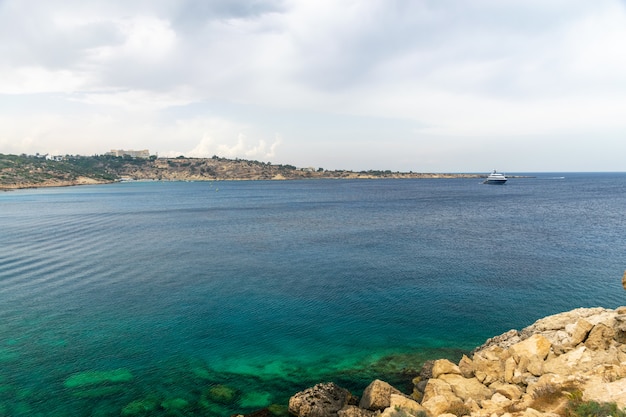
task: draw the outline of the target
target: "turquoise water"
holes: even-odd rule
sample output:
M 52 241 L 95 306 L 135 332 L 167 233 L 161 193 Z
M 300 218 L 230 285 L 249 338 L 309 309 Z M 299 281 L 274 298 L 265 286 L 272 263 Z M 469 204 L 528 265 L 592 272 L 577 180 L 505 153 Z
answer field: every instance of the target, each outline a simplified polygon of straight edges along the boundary
M 273 182 L 149 182 L 14 191 L 0 195 L 0 416 L 179 415 L 228 415 L 286 403 L 290 395 L 318 382 L 332 380 L 358 394 L 374 378 L 385 379 L 405 389 L 425 358 L 456 357 L 494 335 L 525 326 L 543 316 L 578 307 L 601 306 L 613 308 L 625 303 L 621 280 L 626 264 L 626 174 L 535 174 L 536 178 L 512 179 L 504 186 L 487 186 L 474 179 L 432 180 L 324 180 Z

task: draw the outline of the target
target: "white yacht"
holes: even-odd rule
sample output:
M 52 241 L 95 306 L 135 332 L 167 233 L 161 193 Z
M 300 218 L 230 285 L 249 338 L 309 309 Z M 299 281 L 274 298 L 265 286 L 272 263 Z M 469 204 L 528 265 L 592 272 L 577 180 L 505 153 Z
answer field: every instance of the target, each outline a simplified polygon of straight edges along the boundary
M 494 170 L 491 174 L 488 175 L 488 176 L 483 183 L 486 184 L 505 184 L 507 180 L 506 176 L 505 175 Z

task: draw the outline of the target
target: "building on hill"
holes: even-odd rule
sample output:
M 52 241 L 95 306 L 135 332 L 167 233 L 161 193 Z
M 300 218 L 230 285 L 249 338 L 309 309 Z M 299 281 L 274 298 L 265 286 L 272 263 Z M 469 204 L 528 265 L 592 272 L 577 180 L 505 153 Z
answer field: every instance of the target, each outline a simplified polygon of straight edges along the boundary
M 118 157 L 129 156 L 135 158 L 149 158 L 150 156 L 148 149 L 135 151 L 136 150 L 123 150 L 119 149 L 121 150 L 110 150 L 112 151 L 106 153 L 105 155 L 114 156 Z

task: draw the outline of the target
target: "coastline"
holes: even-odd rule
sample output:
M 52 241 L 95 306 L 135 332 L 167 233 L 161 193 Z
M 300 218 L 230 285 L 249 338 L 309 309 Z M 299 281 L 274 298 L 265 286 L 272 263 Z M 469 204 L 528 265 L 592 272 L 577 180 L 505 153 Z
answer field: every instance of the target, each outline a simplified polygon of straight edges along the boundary
M 280 175 L 271 178 L 257 177 L 232 177 L 216 178 L 177 176 L 172 176 L 172 178 L 141 178 L 106 180 L 99 180 L 86 177 L 82 177 L 76 180 L 51 180 L 40 182 L 19 182 L 11 184 L 0 184 L 0 191 L 11 191 L 23 189 L 30 189 L 60 187 L 68 187 L 86 185 L 95 185 L 110 184 L 120 182 L 153 181 L 182 182 L 196 181 L 201 182 L 224 181 L 279 181 L 324 179 L 331 180 L 361 180 L 410 179 L 435 179 L 480 178 L 485 177 L 479 174 L 449 174 L 427 173 L 414 174 L 412 173 L 398 173 L 385 176 L 378 176 L 369 174 L 355 173 L 333 176 L 332 175 L 320 176 L 285 177 Z
M 177 181 L 245 181 L 266 180 L 279 181 L 301 179 L 415 179 L 484 178 L 484 174 L 393 172 L 389 170 L 372 170 L 362 171 L 340 170 L 325 170 L 321 168 L 298 168 L 291 165 L 275 164 L 237 159 L 233 160 L 218 157 L 208 158 L 127 158 L 107 156 L 68 156 L 59 161 L 47 160 L 41 157 L 9 155 L 0 154 L 0 190 L 70 186 L 90 184 L 103 184 L 126 180 Z
M 23 182 L 11 184 L 4 184 L 0 185 L 0 191 L 12 191 L 24 189 L 50 188 L 55 187 L 69 187 L 85 185 L 96 185 L 113 183 L 117 181 L 101 181 L 86 177 L 82 177 L 75 180 L 52 180 L 34 183 L 25 183 Z

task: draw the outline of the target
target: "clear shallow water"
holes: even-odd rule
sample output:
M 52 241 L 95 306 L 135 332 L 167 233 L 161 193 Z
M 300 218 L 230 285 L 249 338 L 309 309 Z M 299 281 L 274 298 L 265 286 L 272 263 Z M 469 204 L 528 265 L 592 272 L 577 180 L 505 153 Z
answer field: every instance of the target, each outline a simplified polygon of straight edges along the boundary
M 613 308 L 625 303 L 620 279 L 626 266 L 626 174 L 536 174 L 536 178 L 512 179 L 505 186 L 487 186 L 474 179 L 178 183 L 130 183 L 0 193 L 0 415 L 229 415 L 287 402 L 290 395 L 317 382 L 333 380 L 358 393 L 375 377 L 403 385 L 427 357 L 454 357 L 511 328 L 522 328 L 543 316 L 578 307 L 602 306 Z

